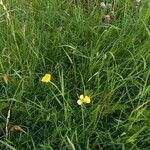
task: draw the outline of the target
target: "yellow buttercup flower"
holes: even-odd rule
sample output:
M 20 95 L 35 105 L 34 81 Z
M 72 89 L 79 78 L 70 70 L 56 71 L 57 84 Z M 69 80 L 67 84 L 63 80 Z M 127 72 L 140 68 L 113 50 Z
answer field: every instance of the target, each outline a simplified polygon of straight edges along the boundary
M 51 74 L 46 74 L 42 77 L 41 81 L 46 83 L 50 82 L 51 78 Z
M 86 105 L 86 103 L 90 103 L 91 101 L 89 96 L 80 95 L 78 102 L 77 100 L 78 105 L 81 105 L 85 103 Z

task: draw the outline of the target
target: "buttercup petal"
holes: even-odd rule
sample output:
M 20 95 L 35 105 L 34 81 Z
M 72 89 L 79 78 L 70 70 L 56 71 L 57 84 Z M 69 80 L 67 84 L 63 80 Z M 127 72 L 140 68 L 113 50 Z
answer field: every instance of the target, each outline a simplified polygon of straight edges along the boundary
M 84 103 L 80 100 L 78 100 L 77 103 L 78 105 L 82 105 Z
M 85 95 L 84 102 L 86 103 L 90 103 L 91 99 L 90 101 L 90 97 L 86 96 Z
M 80 95 L 79 99 L 80 97 L 80 100 L 84 99 L 84 95 Z

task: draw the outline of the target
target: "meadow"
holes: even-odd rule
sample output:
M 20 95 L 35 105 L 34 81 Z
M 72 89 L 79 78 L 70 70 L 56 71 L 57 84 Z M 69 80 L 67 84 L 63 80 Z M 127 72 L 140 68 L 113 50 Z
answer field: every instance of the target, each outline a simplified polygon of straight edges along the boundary
M 150 0 L 144 0 L 139 1 L 130 0 L 106 0 L 103 4 L 96 0 L 36 0 L 32 1 L 28 0 L 0 0 L 0 149 L 3 150 L 150 150 Z M 45 75 L 48 75 L 47 79 Z

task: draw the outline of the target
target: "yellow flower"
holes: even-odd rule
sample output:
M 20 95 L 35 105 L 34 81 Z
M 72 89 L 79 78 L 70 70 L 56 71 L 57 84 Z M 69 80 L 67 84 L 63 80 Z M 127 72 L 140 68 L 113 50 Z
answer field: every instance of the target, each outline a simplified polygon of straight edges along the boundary
M 46 83 L 50 82 L 51 78 L 51 74 L 46 74 L 42 77 L 41 81 Z
M 83 103 L 87 104 L 85 103 L 90 103 L 91 101 L 89 96 L 80 95 L 78 102 L 77 100 L 78 105 L 82 105 Z

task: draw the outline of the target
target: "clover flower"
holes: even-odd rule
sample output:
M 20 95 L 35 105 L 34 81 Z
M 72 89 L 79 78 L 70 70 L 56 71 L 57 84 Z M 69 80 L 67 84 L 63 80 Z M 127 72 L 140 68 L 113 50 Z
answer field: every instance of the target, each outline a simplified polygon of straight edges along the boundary
M 42 77 L 41 81 L 45 83 L 46 83 L 50 82 L 51 78 L 51 74 L 46 74 Z
M 90 103 L 91 101 L 89 96 L 80 95 L 80 96 L 77 102 L 79 106 L 80 105 L 85 104 L 87 103 Z
M 106 4 L 104 2 L 100 2 L 100 8 L 105 9 L 106 9 Z
M 140 1 L 142 0 L 134 0 L 134 3 L 137 8 L 140 4 L 142 2 Z
M 110 20 L 110 15 L 104 15 L 103 18 L 103 22 L 107 24 L 109 24 Z

